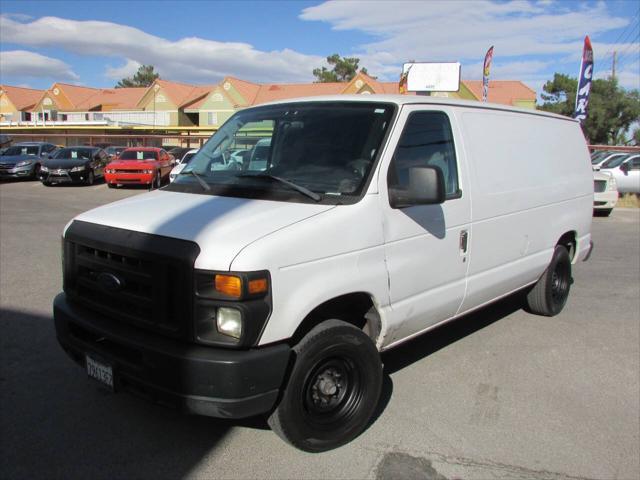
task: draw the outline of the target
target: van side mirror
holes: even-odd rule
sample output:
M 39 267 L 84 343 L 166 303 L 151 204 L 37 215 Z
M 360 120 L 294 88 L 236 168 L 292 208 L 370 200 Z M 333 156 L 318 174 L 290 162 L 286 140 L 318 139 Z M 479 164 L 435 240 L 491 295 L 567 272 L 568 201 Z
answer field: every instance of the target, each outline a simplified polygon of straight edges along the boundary
M 627 176 L 630 169 L 630 166 L 628 162 L 627 162 L 620 164 L 620 170 Z
M 389 187 L 389 200 L 392 208 L 403 208 L 415 205 L 440 204 L 444 203 L 446 194 L 445 189 L 444 175 L 440 168 L 432 166 L 427 166 L 423 167 L 413 167 L 409 169 L 409 188 L 405 189 L 394 187 Z

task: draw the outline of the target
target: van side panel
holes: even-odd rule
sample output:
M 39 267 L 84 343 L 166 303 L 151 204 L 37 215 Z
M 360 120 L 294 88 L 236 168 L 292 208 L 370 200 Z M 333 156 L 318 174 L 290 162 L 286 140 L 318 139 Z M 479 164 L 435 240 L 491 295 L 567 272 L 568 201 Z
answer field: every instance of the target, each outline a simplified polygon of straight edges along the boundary
M 472 223 L 470 239 L 471 250 L 467 291 L 460 313 L 468 310 L 510 291 L 536 281 L 549 263 L 553 249 L 559 238 L 566 232 L 574 232 L 579 240 L 578 251 L 585 252 L 584 243 L 588 246 L 592 212 L 593 182 L 588 150 L 578 122 L 549 117 L 501 111 L 474 111 L 466 108 L 459 115 L 469 165 L 472 190 Z
M 255 269 L 255 265 L 263 265 L 271 273 L 273 307 L 271 317 L 266 326 L 259 343 L 263 345 L 290 338 L 305 317 L 317 306 L 339 296 L 356 292 L 369 294 L 382 317 L 382 337 L 386 331 L 384 312 L 388 306 L 388 275 L 386 269 L 381 216 L 378 195 L 367 195 L 355 205 L 340 206 L 274 232 L 250 244 L 241 251 L 231 265 L 231 270 L 241 271 Z

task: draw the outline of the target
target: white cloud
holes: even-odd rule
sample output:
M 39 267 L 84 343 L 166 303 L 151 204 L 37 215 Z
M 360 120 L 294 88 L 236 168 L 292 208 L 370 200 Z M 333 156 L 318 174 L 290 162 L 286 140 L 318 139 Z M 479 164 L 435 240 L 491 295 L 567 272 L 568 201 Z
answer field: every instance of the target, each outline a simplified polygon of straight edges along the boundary
M 358 56 L 371 73 L 397 78 L 401 64 L 411 59 L 418 61 L 460 61 L 463 65 L 463 78 L 478 78 L 476 74 L 466 75 L 465 72 L 475 72 L 477 65 L 481 63 L 489 46 L 494 45 L 494 61 L 498 60 L 501 64 L 492 71 L 492 78 L 533 78 L 527 70 L 549 66 L 568 56 L 577 56 L 579 61 L 586 29 L 593 35 L 628 25 L 629 19 L 611 16 L 605 3 L 579 5 L 571 11 L 562 7 L 562 3 L 517 1 L 502 3 L 486 0 L 407 2 L 340 2 L 332 0 L 303 10 L 300 16 L 302 20 L 328 22 L 335 30 L 357 30 L 374 36 L 374 41 L 356 47 L 349 55 Z
M 55 80 L 68 81 L 76 81 L 79 77 L 71 69 L 69 65 L 62 61 L 33 52 L 21 50 L 16 50 L 12 51 L 0 51 L 0 78 L 5 77 L 48 77 Z
M 120 72 L 129 72 L 134 64 L 153 64 L 163 78 L 204 83 L 215 82 L 230 74 L 246 79 L 260 81 L 307 81 L 312 79 L 312 69 L 325 63 L 322 57 L 305 55 L 289 49 L 273 51 L 261 51 L 246 43 L 222 42 L 193 37 L 172 41 L 146 33 L 136 28 L 104 21 L 77 21 L 53 17 L 45 17 L 29 22 L 19 22 L 9 17 L 0 15 L 0 42 L 4 42 L 39 47 L 57 47 L 81 55 L 116 57 L 126 59 L 126 65 L 118 68 L 109 67 L 105 73 L 108 77 L 120 76 Z
M 130 77 L 134 75 L 137 71 L 141 65 L 141 63 L 130 59 L 126 59 L 126 63 L 119 67 L 107 67 L 105 74 L 106 77 L 115 80 L 119 80 L 126 77 Z

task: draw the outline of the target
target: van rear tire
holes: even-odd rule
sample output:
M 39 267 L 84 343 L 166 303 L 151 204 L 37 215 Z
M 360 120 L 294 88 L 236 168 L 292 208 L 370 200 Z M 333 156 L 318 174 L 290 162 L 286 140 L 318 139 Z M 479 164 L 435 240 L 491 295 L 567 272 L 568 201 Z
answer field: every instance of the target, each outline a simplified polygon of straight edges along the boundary
M 527 294 L 527 302 L 528 310 L 532 313 L 545 316 L 554 316 L 560 313 L 564 307 L 568 298 L 569 293 L 572 280 L 571 273 L 571 261 L 568 250 L 563 245 L 557 245 L 554 250 L 553 256 L 549 265 L 534 287 Z
M 295 363 L 279 403 L 268 419 L 271 429 L 284 440 L 299 449 L 309 452 L 321 452 L 333 449 L 350 442 L 365 430 L 378 404 L 382 385 L 382 365 L 379 353 L 371 339 L 361 330 L 341 320 L 328 320 L 315 327 L 294 347 Z

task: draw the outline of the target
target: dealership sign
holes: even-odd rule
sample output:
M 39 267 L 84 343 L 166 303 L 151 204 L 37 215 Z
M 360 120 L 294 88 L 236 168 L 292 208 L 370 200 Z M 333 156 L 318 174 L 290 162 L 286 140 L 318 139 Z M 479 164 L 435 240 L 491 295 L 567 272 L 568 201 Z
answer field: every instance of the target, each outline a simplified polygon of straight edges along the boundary
M 589 37 L 585 36 L 584 45 L 580 73 L 574 114 L 574 118 L 582 122 L 587 118 L 587 112 L 591 85 L 592 81 L 594 60 L 593 62 L 593 52 Z
M 406 86 L 406 91 L 413 92 L 458 92 L 460 84 L 460 73 L 461 67 L 459 62 L 434 63 L 432 62 L 421 62 L 417 63 L 405 63 L 403 66 L 403 73 L 401 79 L 401 91 L 403 82 Z

